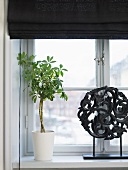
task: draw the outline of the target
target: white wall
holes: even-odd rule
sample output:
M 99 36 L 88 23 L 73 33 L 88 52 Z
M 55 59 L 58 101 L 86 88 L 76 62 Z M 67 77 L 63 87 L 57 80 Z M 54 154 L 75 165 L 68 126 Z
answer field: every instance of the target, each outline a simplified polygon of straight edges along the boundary
M 3 135 L 3 90 L 4 92 L 3 87 L 3 65 L 4 49 L 4 0 L 1 0 L 0 3 L 0 170 L 3 170 L 4 168 L 3 161 L 4 157 L 3 152 L 4 149 L 2 148 L 4 148 L 3 143 L 3 138 L 4 140 Z
M 19 88 L 18 84 L 19 80 L 18 75 L 18 67 L 16 58 L 17 54 L 19 51 L 19 41 L 17 40 L 10 40 L 7 29 L 7 0 L 0 0 L 0 170 L 11 170 L 12 168 L 12 163 L 17 157 L 18 159 L 19 151 L 19 145 L 18 147 L 19 142 L 18 125 L 19 119 L 18 115 L 19 111 Z

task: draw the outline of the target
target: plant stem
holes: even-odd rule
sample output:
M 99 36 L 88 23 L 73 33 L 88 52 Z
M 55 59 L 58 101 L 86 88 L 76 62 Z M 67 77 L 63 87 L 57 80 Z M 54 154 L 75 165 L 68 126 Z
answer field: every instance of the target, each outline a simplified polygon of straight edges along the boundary
M 43 100 L 44 99 L 40 98 L 39 107 L 39 114 L 41 127 L 40 132 L 42 133 L 46 132 L 45 131 L 43 120 Z

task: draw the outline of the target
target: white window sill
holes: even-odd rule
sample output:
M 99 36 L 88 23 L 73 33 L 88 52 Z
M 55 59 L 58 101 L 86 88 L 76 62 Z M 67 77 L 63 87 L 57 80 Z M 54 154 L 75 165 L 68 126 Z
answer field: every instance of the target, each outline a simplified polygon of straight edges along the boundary
M 88 169 L 89 168 L 108 168 L 121 168 L 128 167 L 128 159 L 116 159 L 110 160 L 112 159 L 98 160 L 83 160 L 82 156 L 54 156 L 52 160 L 50 161 L 35 161 L 33 156 L 27 156 L 22 158 L 21 159 L 20 167 L 23 168 L 43 168 L 41 169 L 52 168 L 84 168 Z M 19 166 L 19 165 L 18 161 L 13 163 L 13 168 L 18 168 Z

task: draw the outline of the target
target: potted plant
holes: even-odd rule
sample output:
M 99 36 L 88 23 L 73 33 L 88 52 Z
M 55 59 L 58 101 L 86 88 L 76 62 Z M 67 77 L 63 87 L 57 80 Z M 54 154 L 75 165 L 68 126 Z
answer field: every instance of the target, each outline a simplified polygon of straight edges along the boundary
M 43 107 L 44 101 L 48 99 L 49 100 L 53 101 L 55 97 L 55 94 L 59 94 L 60 98 L 67 100 L 68 98 L 64 91 L 63 86 L 62 87 L 63 80 L 60 78 L 64 76 L 64 72 L 68 70 L 64 68 L 62 64 L 61 64 L 57 67 L 53 66 L 55 65 L 53 64 L 57 62 L 52 58 L 54 57 L 47 56 L 46 60 L 38 61 L 34 61 L 35 57 L 35 55 L 27 56 L 29 55 L 24 52 L 23 53 L 19 53 L 17 57 L 18 63 L 18 64 L 22 66 L 22 75 L 26 82 L 27 82 L 27 86 L 30 90 L 29 89 L 29 94 L 31 97 L 33 102 L 36 103 L 37 99 L 39 99 L 39 109 L 40 127 L 40 131 L 33 132 L 34 155 L 36 160 L 48 160 L 52 159 L 53 146 L 48 146 L 48 144 L 54 144 L 54 132 L 52 131 L 47 131 L 44 126 L 43 111 Z M 42 150 L 41 147 L 45 147 Z

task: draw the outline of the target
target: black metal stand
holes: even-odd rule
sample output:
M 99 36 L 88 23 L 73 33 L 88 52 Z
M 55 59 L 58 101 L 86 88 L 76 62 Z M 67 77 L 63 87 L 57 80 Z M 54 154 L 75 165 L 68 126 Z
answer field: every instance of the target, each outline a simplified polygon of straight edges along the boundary
M 128 154 L 124 154 L 123 156 L 122 151 L 122 135 L 120 138 L 120 153 L 118 154 L 96 154 L 95 151 L 95 137 L 93 137 L 93 154 L 85 154 L 83 155 L 83 159 L 87 160 L 88 159 L 128 159 Z

